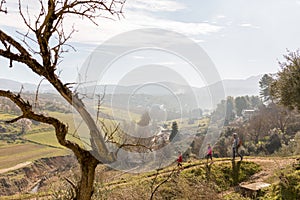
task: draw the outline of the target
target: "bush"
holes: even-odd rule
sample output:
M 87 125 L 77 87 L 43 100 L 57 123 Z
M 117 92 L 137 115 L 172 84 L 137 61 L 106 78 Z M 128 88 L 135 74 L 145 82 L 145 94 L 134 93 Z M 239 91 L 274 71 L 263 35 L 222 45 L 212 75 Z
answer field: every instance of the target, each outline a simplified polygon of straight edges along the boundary
M 282 171 L 279 177 L 280 179 L 279 183 L 278 183 L 274 185 L 270 188 L 267 190 L 266 195 L 260 198 L 262 200 L 267 200 L 271 199 L 278 200 L 295 200 L 299 199 L 300 189 L 300 171 L 293 168 L 291 168 L 288 170 Z
M 265 146 L 269 154 L 271 154 L 278 150 L 280 147 L 281 149 L 281 140 L 278 134 L 276 133 L 274 134 L 272 134 L 269 141 L 266 145 L 267 146 Z

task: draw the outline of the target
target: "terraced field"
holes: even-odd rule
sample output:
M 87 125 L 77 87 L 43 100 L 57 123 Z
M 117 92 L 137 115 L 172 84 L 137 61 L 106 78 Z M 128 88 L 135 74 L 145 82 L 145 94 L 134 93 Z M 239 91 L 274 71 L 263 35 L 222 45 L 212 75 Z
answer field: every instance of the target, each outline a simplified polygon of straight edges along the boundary
M 70 152 L 65 149 L 46 147 L 42 145 L 33 144 L 27 143 L 23 143 L 25 144 L 14 144 L 4 145 L 0 146 L 0 169 L 3 169 L 13 167 L 21 163 L 32 161 L 39 159 L 39 158 L 57 156 L 70 154 L 68 153 Z
M 14 167 L 19 164 L 28 162 L 36 160 L 40 158 L 56 156 L 65 155 L 70 154 L 70 151 L 64 148 L 57 142 L 53 128 L 51 126 L 44 124 L 32 124 L 30 130 L 27 131 L 25 135 L 21 136 L 16 136 L 12 137 L 9 135 L 14 135 L 19 133 L 21 128 L 16 124 L 9 124 L 1 123 L 8 131 L 0 134 L 6 135 L 5 139 L 0 140 L 0 169 L 2 169 Z M 11 119 L 17 116 L 12 115 L 0 113 L 0 119 L 3 121 Z

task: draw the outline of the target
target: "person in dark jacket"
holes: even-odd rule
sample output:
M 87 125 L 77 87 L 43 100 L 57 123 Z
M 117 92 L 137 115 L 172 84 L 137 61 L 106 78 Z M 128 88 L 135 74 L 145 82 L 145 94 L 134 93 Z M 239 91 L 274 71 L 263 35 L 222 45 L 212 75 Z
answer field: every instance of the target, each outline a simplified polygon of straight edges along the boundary
M 233 158 L 232 160 L 234 161 L 237 154 L 240 158 L 242 162 L 243 159 L 243 156 L 240 154 L 238 150 L 239 150 L 240 144 L 240 140 L 237 134 L 238 133 L 233 133 L 233 142 L 232 146 L 233 154 Z

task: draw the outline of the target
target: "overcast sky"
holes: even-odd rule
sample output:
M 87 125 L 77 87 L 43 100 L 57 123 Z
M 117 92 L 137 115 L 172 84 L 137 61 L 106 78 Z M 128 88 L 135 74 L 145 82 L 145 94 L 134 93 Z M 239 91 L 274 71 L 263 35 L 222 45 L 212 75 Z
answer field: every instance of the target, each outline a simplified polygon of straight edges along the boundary
M 96 47 L 106 40 L 123 32 L 140 28 L 162 28 L 180 33 L 195 41 L 203 48 L 214 63 L 222 79 L 242 79 L 259 74 L 276 72 L 279 68 L 277 61 L 283 59 L 282 55 L 286 53 L 286 49 L 294 51 L 300 47 L 300 0 L 150 0 L 127 0 L 124 9 L 124 17 L 119 20 L 98 19 L 99 27 L 87 21 L 76 18 L 68 19 L 68 25 L 73 26 L 78 30 L 73 36 L 71 42 L 77 51 L 64 56 L 64 61 L 60 64 L 61 76 L 65 82 L 74 81 L 77 77 L 77 73 L 88 56 Z M 7 78 L 24 82 L 36 82 L 40 79 L 22 66 L 16 65 L 12 68 L 8 68 L 8 62 L 0 57 L 0 78 Z M 0 24 L 1 29 L 16 35 L 16 30 L 25 30 L 17 13 L 17 4 L 10 1 L 8 8 L 9 14 L 6 16 L 1 13 Z M 35 9 L 36 4 L 31 0 L 26 0 L 31 4 L 28 9 Z

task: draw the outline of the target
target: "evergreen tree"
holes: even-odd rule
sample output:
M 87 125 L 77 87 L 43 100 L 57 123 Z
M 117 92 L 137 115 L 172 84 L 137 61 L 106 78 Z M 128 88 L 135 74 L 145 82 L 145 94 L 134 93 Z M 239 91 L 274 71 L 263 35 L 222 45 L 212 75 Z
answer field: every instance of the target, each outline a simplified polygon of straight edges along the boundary
M 235 118 L 234 107 L 234 98 L 230 96 L 227 97 L 226 106 L 227 104 L 226 109 L 226 116 L 225 121 L 229 122 L 233 120 Z
M 249 102 L 251 104 L 251 108 L 253 109 L 257 109 L 261 107 L 263 104 L 263 103 L 259 97 L 257 96 L 251 96 Z
M 273 102 L 273 99 L 271 93 L 271 85 L 274 80 L 272 76 L 268 74 L 266 74 L 260 79 L 259 83 L 260 91 L 260 97 L 264 103 L 266 103 L 270 101 Z
M 237 116 L 242 116 L 242 112 L 243 110 L 248 108 L 249 104 L 247 100 L 244 96 L 240 96 L 242 97 L 236 97 L 235 100 L 235 104 Z
M 176 121 L 175 120 L 172 124 L 172 129 L 169 139 L 169 141 L 172 141 L 174 139 L 178 132 L 178 126 Z

